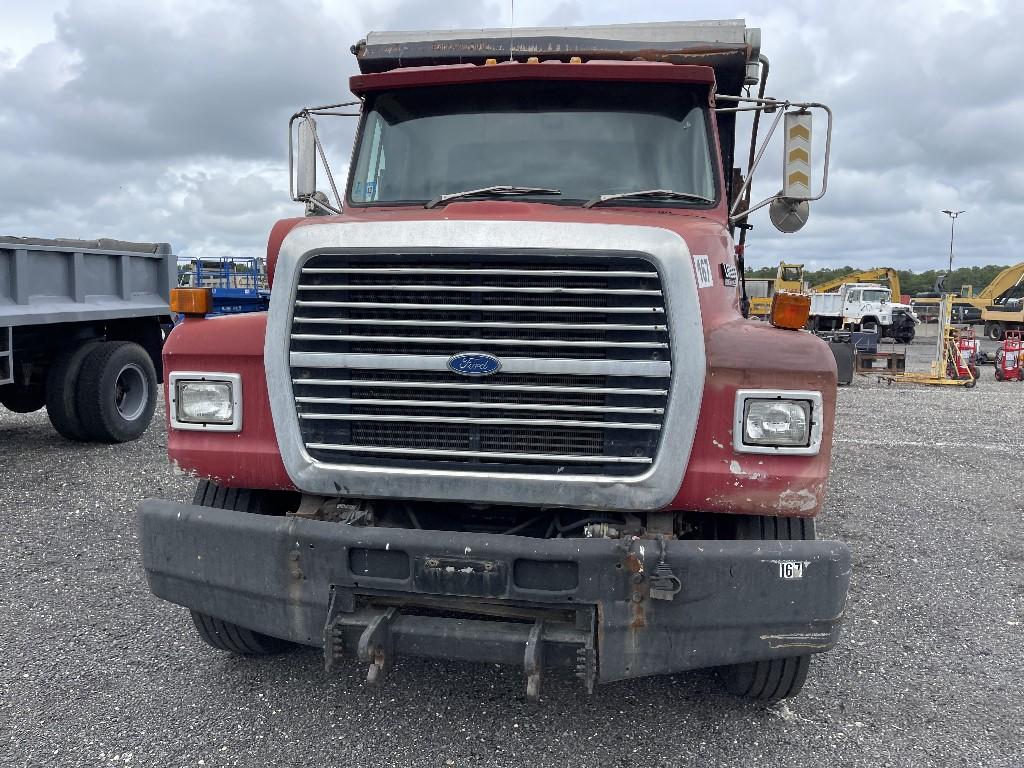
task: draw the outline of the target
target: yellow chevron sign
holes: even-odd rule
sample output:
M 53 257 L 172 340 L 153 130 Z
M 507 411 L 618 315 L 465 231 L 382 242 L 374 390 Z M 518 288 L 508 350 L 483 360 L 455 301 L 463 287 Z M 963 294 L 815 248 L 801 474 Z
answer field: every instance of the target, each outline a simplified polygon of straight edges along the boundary
M 789 186 L 800 184 L 808 188 L 809 190 L 810 180 L 809 176 L 801 171 L 795 171 L 789 175 L 786 181 Z
M 806 163 L 810 163 L 810 157 L 808 151 L 801 147 L 797 147 L 789 151 L 788 158 L 789 162 L 802 161 Z
M 784 142 L 783 196 L 797 199 L 811 197 L 811 144 L 812 130 L 811 113 L 802 111 L 785 113 Z
M 809 125 L 804 125 L 803 123 L 797 122 L 790 127 L 787 134 L 793 139 L 803 139 L 809 142 L 811 138 L 811 133 Z

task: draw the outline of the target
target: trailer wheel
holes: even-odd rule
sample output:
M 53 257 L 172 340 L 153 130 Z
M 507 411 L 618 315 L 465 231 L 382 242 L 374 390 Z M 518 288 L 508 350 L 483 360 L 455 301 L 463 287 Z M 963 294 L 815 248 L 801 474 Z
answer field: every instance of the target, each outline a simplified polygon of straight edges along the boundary
M 118 443 L 137 439 L 150 424 L 156 404 L 157 392 L 157 381 L 154 367 L 150 357 L 142 347 L 132 342 L 115 341 L 101 343 L 84 358 L 78 380 L 78 391 L 76 399 L 77 414 L 89 439 L 105 442 Z
M 240 655 L 270 655 L 293 649 L 293 643 L 263 634 L 197 611 L 192 610 L 191 615 L 198 637 L 208 645 L 216 649 Z M 208 480 L 200 480 L 193 497 L 193 504 L 258 514 L 273 514 L 277 510 L 272 506 L 273 494 L 254 490 L 226 488 Z
M 0 385 L 0 404 L 16 413 L 31 413 L 39 410 L 45 406 L 45 388 L 35 385 L 12 384 Z
M 805 683 L 809 668 L 810 654 L 726 666 L 718 668 L 718 673 L 728 692 L 736 696 L 764 702 L 772 702 L 797 695 Z M 815 536 L 814 520 L 809 518 L 794 518 L 763 516 L 736 516 L 734 539 L 777 540 L 813 540 Z
M 56 357 L 48 373 L 46 385 L 46 406 L 49 419 L 55 430 L 64 437 L 76 441 L 86 441 L 89 437 L 78 415 L 76 404 L 78 380 L 84 360 L 99 344 L 99 342 L 89 342 L 67 350 Z

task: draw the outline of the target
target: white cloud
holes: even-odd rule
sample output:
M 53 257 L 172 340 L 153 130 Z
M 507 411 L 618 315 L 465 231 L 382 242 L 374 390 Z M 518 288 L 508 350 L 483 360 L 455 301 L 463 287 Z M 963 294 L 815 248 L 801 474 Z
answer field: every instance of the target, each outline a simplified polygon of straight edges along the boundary
M 258 254 L 274 219 L 300 211 L 287 200 L 285 125 L 296 107 L 345 99 L 355 63 L 347 48 L 369 30 L 498 26 L 509 23 L 508 0 L 436 2 L 401 0 L 356 4 L 343 0 L 272 0 L 258 3 L 224 0 L 202 2 L 83 0 L 46 0 L 4 9 L 0 49 L 0 231 L 13 234 L 170 240 L 181 254 Z M 756 216 L 747 254 L 753 264 L 769 264 L 783 258 L 815 264 L 889 265 L 925 269 L 946 263 L 949 222 L 940 210 L 952 206 L 968 210 L 957 223 L 957 263 L 986 263 L 1019 260 L 1011 244 L 1020 239 L 1024 175 L 1016 161 L 1019 128 L 1024 122 L 1024 96 L 1013 86 L 1020 46 L 1013 33 L 1024 21 L 1024 9 L 1009 0 L 835 4 L 801 0 L 624 4 L 613 0 L 516 0 L 517 25 L 604 23 L 692 18 L 743 17 L 763 30 L 764 50 L 772 59 L 771 96 L 825 101 L 836 110 L 830 194 L 813 206 L 809 226 L 794 236 L 776 234 L 763 213 Z M 330 126 L 337 176 L 343 171 L 352 125 Z M 778 189 L 777 155 L 768 157 L 755 190 L 764 196 Z

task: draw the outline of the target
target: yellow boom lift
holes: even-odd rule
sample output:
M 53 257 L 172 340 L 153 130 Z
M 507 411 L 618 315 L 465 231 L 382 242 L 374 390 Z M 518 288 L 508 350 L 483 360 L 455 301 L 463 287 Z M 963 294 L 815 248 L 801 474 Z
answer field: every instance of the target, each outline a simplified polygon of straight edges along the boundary
M 977 384 L 976 369 L 973 363 L 966 358 L 961 339 L 961 332 L 951 323 L 951 314 L 954 296 L 947 294 L 940 303 L 939 326 L 936 347 L 936 355 L 928 372 L 896 372 L 879 376 L 878 380 L 890 383 L 914 383 L 918 384 L 962 386 L 972 388 Z M 968 331 L 972 339 L 974 331 Z

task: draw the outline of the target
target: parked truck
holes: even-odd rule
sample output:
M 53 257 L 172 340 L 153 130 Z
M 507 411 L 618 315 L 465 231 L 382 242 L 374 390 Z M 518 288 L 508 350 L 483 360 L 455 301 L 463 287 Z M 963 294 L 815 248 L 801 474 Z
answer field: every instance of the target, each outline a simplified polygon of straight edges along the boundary
M 93 241 L 0 237 L 0 405 L 21 414 L 46 408 L 51 423 L 62 436 L 77 441 L 121 442 L 137 438 L 148 427 L 155 409 L 162 372 L 161 350 L 164 330 L 170 323 L 168 297 L 175 280 L 175 258 L 168 244 L 130 242 L 102 239 Z
M 550 29 L 370 34 L 353 47 L 361 70 L 349 83 L 359 102 L 302 110 L 293 118 L 294 194 L 310 215 L 276 222 L 268 242 L 269 311 L 207 318 L 203 287 L 177 289 L 172 306 L 192 307 L 164 345 L 170 459 L 200 478 L 192 504 L 148 498 L 138 510 L 141 557 L 154 595 L 189 608 L 198 637 L 215 648 L 241 654 L 271 653 L 297 644 L 322 647 L 328 671 L 351 655 L 365 662 L 370 683 L 381 683 L 399 655 L 522 665 L 528 696 L 536 697 L 547 668 L 572 669 L 586 685 L 716 666 L 733 693 L 765 701 L 793 695 L 802 687 L 811 657 L 838 641 L 851 569 L 846 545 L 815 539 L 815 520 L 824 502 L 834 423 L 837 369 L 826 343 L 798 329 L 806 320 L 805 298 L 780 299 L 771 324 L 742 317 L 742 242 L 750 212 L 767 207 L 776 226 L 792 232 L 806 219 L 811 190 L 811 112 L 822 105 L 764 99 L 768 65 L 757 30 L 728 21 Z M 749 183 L 759 138 L 754 128 L 744 177 L 735 169 L 737 109 L 764 112 L 783 129 L 787 162 L 782 194 L 752 204 Z M 315 190 L 320 118 L 354 112 L 360 120 L 346 186 L 331 196 Z
M 812 330 L 824 331 L 848 328 L 859 330 L 870 327 L 878 330 L 880 335 L 888 335 L 894 323 L 892 297 L 890 289 L 879 284 L 869 283 L 845 283 L 835 292 L 815 293 L 810 294 L 810 317 L 809 326 Z
M 851 313 L 849 324 L 856 327 L 866 323 L 875 325 L 882 338 L 892 338 L 901 343 L 907 344 L 913 341 L 920 319 L 911 305 L 902 303 L 902 296 L 898 272 L 891 267 L 879 267 L 852 273 L 814 286 L 810 290 L 818 294 L 842 294 L 848 285 L 872 282 L 883 279 L 887 282 L 889 293 L 887 298 L 875 305 L 864 300 L 872 295 L 867 292 L 861 294 L 859 307 L 851 306 L 846 307 Z M 830 321 L 819 315 L 818 325 L 830 325 Z M 829 306 L 829 300 L 819 300 L 819 310 Z M 815 309 L 812 301 L 812 322 L 815 322 Z

